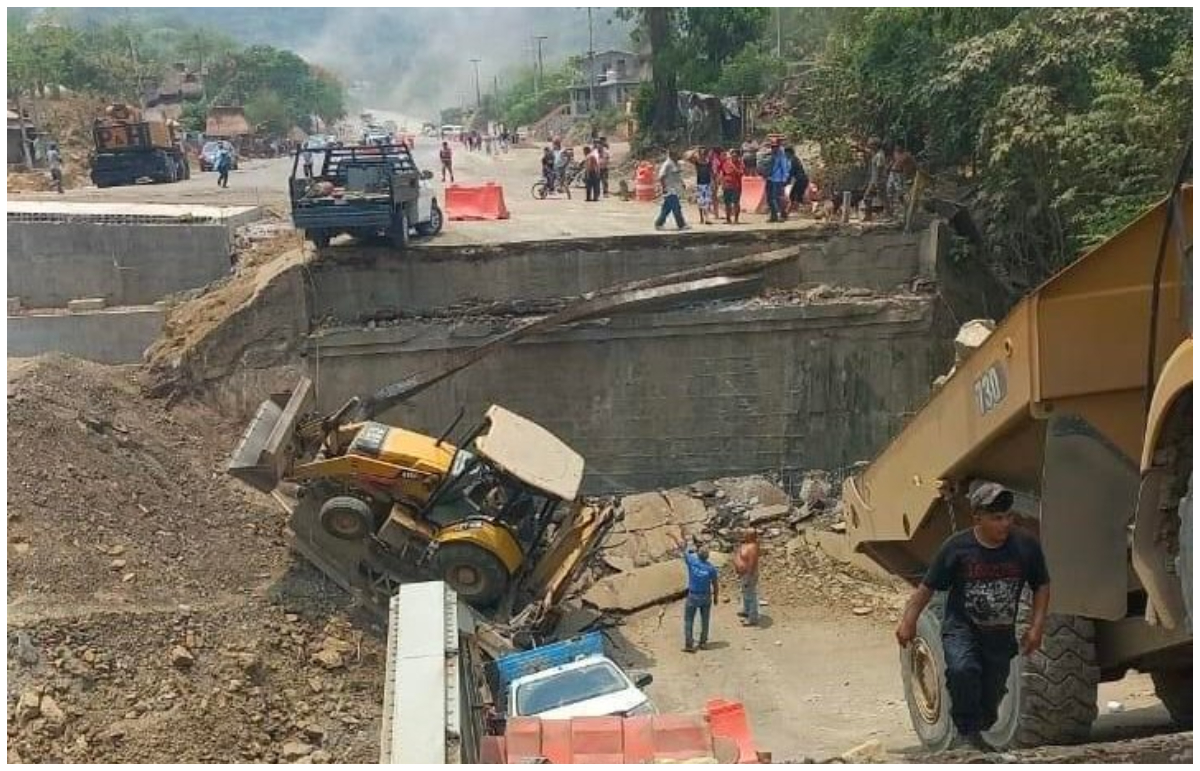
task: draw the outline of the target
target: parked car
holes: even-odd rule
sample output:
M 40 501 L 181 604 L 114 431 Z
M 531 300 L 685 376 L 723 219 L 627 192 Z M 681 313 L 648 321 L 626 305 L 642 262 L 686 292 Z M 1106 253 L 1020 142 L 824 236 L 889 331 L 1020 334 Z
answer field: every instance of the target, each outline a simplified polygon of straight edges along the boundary
M 220 142 L 216 141 L 210 141 L 205 143 L 201 151 L 199 163 L 201 171 L 213 171 L 215 170 L 220 148 Z M 239 158 L 236 146 L 231 145 L 233 149 L 232 169 L 236 171 L 239 167 Z

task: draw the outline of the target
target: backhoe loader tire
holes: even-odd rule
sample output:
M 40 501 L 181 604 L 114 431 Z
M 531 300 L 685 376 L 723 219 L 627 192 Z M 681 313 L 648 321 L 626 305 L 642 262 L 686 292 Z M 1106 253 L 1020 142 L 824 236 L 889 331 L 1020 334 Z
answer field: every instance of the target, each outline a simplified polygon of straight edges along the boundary
M 372 530 L 373 514 L 370 505 L 361 499 L 351 496 L 335 496 L 326 501 L 322 506 L 320 512 L 320 520 L 323 527 L 331 536 L 342 540 L 355 541 L 364 539 Z
M 1172 720 L 1177 726 L 1190 729 L 1192 725 L 1192 668 L 1182 669 L 1160 670 L 1151 672 L 1156 694 L 1168 711 Z
M 498 601 L 508 587 L 508 572 L 498 557 L 477 545 L 458 542 L 439 546 L 434 559 L 435 573 L 444 581 L 465 601 L 476 607 L 487 607 Z

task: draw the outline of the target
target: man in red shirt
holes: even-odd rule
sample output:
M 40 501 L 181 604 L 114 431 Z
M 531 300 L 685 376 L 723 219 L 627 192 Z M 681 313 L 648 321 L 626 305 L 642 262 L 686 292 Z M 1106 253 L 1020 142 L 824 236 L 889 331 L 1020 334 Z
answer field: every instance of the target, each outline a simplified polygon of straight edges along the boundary
M 726 223 L 738 224 L 740 215 L 740 198 L 742 186 L 742 179 L 745 173 L 740 153 L 731 151 L 725 155 L 721 168 L 722 195 L 725 208 L 725 215 Z

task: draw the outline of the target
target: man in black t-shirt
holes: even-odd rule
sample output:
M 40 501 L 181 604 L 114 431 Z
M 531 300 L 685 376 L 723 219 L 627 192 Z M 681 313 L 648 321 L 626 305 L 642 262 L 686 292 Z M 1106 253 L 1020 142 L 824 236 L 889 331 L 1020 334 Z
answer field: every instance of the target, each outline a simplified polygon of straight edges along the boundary
M 951 698 L 951 716 L 962 744 L 987 751 L 980 733 L 994 725 L 1013 657 L 1018 651 L 1015 627 L 1022 590 L 1027 583 L 1033 593 L 1033 612 L 1030 625 L 1020 641 L 1019 652 L 1028 656 L 1040 648 L 1049 600 L 1049 576 L 1040 544 L 1031 536 L 1012 528 L 1012 493 L 994 483 L 984 483 L 968 495 L 974 518 L 974 527 L 951 536 L 940 549 L 923 580 L 908 602 L 895 636 L 904 648 L 915 638 L 918 618 L 936 591 L 947 591 L 942 630 L 947 685 Z

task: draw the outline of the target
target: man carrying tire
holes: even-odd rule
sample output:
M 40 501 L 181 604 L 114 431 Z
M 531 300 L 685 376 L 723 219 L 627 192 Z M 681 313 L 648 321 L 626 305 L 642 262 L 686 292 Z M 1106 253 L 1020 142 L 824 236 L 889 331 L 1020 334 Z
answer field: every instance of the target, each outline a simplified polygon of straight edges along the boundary
M 1014 654 L 1032 655 L 1041 645 L 1049 601 L 1049 577 L 1041 547 L 1033 537 L 1012 529 L 1013 493 L 994 483 L 983 483 L 968 495 L 974 522 L 973 528 L 954 534 L 942 545 L 921 583 L 908 602 L 895 635 L 901 647 L 906 647 L 916 638 L 918 617 L 937 591 L 948 591 L 941 634 L 946 665 L 945 677 L 951 700 L 951 717 L 959 738 L 951 747 L 968 747 L 991 752 L 981 735 L 996 722 Z M 1028 629 L 1017 644 L 1016 621 L 1022 590 L 1027 583 L 1033 593 L 1033 615 Z

